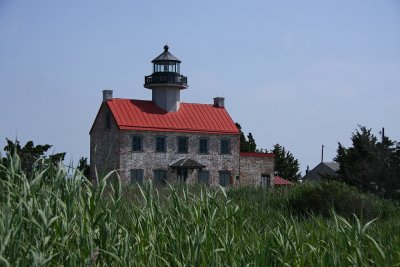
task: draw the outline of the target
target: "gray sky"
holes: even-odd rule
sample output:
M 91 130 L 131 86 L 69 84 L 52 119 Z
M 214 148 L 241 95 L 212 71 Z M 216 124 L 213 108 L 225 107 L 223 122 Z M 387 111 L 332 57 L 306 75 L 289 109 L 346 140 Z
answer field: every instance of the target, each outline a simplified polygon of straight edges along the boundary
M 189 89 L 183 91 L 180 98 L 184 102 L 211 103 L 214 96 L 225 96 L 227 108 L 233 120 L 240 123 L 245 132 L 252 132 L 259 148 L 272 148 L 273 144 L 279 143 L 289 149 L 300 162 L 303 173 L 306 165 L 315 166 L 320 160 L 321 144 L 325 145 L 325 160 L 329 161 L 336 155 L 337 141 L 350 146 L 350 137 L 359 124 L 372 128 L 376 135 L 383 126 L 387 135 L 400 142 L 400 0 L 277 1 L 126 1 L 16 1 L 0 0 L 0 148 L 4 147 L 6 137 L 13 139 L 17 138 L 23 143 L 31 139 L 37 144 L 52 143 L 54 152 L 67 152 L 67 160 L 77 161 L 80 156 L 89 157 L 89 131 L 101 102 L 103 89 L 112 89 L 116 98 L 151 99 L 150 91 L 143 87 L 144 76 L 151 74 L 152 68 L 150 61 L 163 51 L 163 46 L 168 43 L 171 52 L 182 61 L 181 72 L 188 77 Z

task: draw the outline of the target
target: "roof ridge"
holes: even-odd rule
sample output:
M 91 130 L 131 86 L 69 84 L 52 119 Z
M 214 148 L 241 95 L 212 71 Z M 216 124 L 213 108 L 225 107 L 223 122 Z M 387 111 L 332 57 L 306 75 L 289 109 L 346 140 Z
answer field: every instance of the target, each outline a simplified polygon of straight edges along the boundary
M 111 99 L 109 99 L 106 101 L 113 100 L 120 100 L 141 101 L 148 102 L 152 102 L 156 103 L 152 100 L 140 99 L 131 98 L 127 98 L 115 97 Z M 180 104 L 198 105 L 200 105 L 215 106 L 211 103 L 206 103 L 190 102 L 180 102 Z M 219 109 L 221 109 L 220 107 Z

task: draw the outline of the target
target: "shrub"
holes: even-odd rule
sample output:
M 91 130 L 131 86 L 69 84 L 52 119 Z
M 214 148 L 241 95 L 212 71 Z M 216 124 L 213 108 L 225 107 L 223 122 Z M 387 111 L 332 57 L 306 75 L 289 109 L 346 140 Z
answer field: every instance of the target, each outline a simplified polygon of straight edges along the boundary
M 310 214 L 315 214 L 327 217 L 331 215 L 332 210 L 343 217 L 350 218 L 354 215 L 367 220 L 379 217 L 386 217 L 395 211 L 395 206 L 391 201 L 384 200 L 370 194 L 363 194 L 359 192 L 353 187 L 351 187 L 343 183 L 330 181 L 325 181 L 318 183 L 307 183 L 293 188 L 288 196 L 288 205 L 292 212 L 303 216 L 307 216 Z

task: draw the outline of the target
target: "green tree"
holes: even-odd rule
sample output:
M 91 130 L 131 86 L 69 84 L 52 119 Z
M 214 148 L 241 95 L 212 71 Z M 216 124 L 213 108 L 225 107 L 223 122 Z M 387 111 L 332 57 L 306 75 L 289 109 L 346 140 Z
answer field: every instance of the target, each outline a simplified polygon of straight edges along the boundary
M 277 175 L 283 178 L 291 181 L 296 182 L 300 179 L 301 176 L 299 170 L 299 164 L 298 160 L 294 158 L 293 154 L 289 151 L 286 151 L 285 147 L 282 146 L 278 144 L 276 144 L 273 148 L 272 153 L 276 154 L 275 155 L 275 161 L 274 159 L 275 168 L 275 175 Z
M 59 153 L 51 155 L 48 157 L 45 156 L 46 152 L 53 146 L 47 144 L 43 145 L 37 145 L 35 146 L 33 141 L 29 141 L 22 147 L 19 141 L 17 140 L 13 142 L 7 138 L 7 144 L 4 148 L 4 152 L 5 151 L 12 155 L 18 154 L 20 158 L 21 170 L 25 172 L 28 176 L 31 174 L 35 164 L 40 164 L 44 165 L 49 164 L 56 164 L 61 161 L 63 161 L 66 153 Z M 7 166 L 8 162 L 7 157 L 2 159 L 4 165 Z M 41 158 L 45 160 L 42 162 L 37 161 Z
M 248 152 L 248 143 L 244 134 L 242 131 L 242 128 L 240 124 L 239 123 L 235 123 L 235 124 L 238 129 L 240 133 L 240 152 Z
M 344 147 L 341 143 L 338 144 L 337 155 L 334 160 L 339 163 L 338 179 L 357 187 L 361 190 L 373 192 L 385 195 L 391 197 L 395 195 L 400 185 L 400 153 L 399 144 L 391 140 L 387 137 L 383 136 L 380 141 L 371 131 L 364 126 L 360 126 L 351 136 L 352 146 L 348 148 Z
M 248 149 L 249 151 L 247 152 L 255 152 L 257 151 L 256 147 L 257 147 L 256 143 L 253 137 L 251 132 L 250 132 L 247 137 L 248 141 L 247 140 L 248 145 Z
M 235 123 L 235 124 L 238 129 L 240 133 L 240 152 L 255 152 L 257 151 L 256 147 L 256 143 L 254 137 L 253 139 L 252 133 L 249 133 L 247 137 L 247 140 L 242 130 L 242 128 L 240 124 L 239 123 Z
M 88 161 L 86 157 L 81 157 L 79 161 L 79 163 L 77 169 L 82 172 L 85 177 L 88 178 L 89 178 L 90 174 L 90 164 L 89 166 Z

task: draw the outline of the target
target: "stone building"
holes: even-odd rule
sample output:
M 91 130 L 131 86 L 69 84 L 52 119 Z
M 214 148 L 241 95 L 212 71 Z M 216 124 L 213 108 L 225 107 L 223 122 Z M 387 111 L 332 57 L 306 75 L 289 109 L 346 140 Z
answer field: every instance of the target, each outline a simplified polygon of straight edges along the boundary
M 152 91 L 152 101 L 114 98 L 112 90 L 103 90 L 103 100 L 90 132 L 90 155 L 91 177 L 101 176 L 112 170 L 117 170 L 124 184 L 141 183 L 146 179 L 152 179 L 155 184 L 162 184 L 171 183 L 177 181 L 189 183 L 202 182 L 215 185 L 219 184 L 223 186 L 247 184 L 268 186 L 273 185 L 274 155 L 269 153 L 240 153 L 240 133 L 230 116 L 225 108 L 224 97 L 215 97 L 213 104 L 204 104 L 184 103 L 180 102 L 180 92 L 188 87 L 186 77 L 180 74 L 180 65 L 181 61 L 170 53 L 167 45 L 163 53 L 153 60 L 153 73 L 145 78 L 144 87 Z

